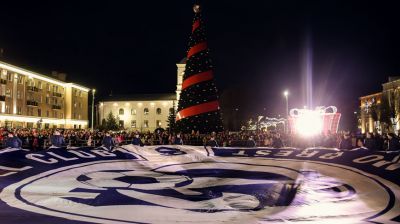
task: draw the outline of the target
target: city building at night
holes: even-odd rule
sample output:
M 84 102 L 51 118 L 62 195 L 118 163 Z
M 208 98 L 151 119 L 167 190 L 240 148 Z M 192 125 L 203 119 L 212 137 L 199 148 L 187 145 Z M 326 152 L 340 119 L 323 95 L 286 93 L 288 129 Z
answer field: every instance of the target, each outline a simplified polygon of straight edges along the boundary
M 98 120 L 95 122 L 100 125 L 102 121 L 106 119 L 110 112 L 116 117 L 118 118 L 119 126 L 122 128 L 130 130 L 147 131 L 153 131 L 158 128 L 167 128 L 168 124 L 167 120 L 171 110 L 176 109 L 182 87 L 183 73 L 184 75 L 186 58 L 185 58 L 176 64 L 177 68 L 177 80 L 176 93 L 154 94 L 138 94 L 122 96 L 109 96 L 103 99 L 98 103 L 96 111 Z
M 400 120 L 400 77 L 394 76 L 396 77 L 389 77 L 388 82 L 382 84 L 382 91 L 377 93 L 372 94 L 360 97 L 360 106 L 359 127 L 362 133 L 371 132 L 376 132 L 380 133 L 385 132 L 395 132 L 397 133 L 400 129 L 399 118 Z
M 44 75 L 2 62 L 0 62 L 0 126 L 19 128 L 87 128 L 88 122 L 88 93 L 89 89 L 78 84 L 65 82 L 65 74 L 54 73 L 50 76 Z

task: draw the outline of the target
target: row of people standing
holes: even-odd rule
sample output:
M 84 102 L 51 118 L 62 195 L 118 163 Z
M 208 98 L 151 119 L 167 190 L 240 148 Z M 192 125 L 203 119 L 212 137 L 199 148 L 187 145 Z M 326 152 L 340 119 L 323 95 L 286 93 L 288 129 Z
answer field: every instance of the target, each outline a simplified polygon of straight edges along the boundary
M 349 150 L 355 148 L 364 148 L 375 151 L 383 151 L 381 150 L 395 151 L 400 150 L 400 141 L 398 137 L 394 133 L 390 133 L 382 135 L 370 133 L 366 133 L 365 137 L 359 137 L 351 136 L 350 133 L 345 133 L 342 138 L 339 145 L 339 149 L 344 149 Z

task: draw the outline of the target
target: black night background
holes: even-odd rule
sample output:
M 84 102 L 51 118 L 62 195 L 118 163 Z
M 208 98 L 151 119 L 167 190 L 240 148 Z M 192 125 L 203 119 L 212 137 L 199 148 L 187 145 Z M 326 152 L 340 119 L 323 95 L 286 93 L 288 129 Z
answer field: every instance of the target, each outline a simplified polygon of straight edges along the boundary
M 223 113 L 229 113 L 238 107 L 240 116 L 246 116 L 262 112 L 272 116 L 285 113 L 285 100 L 281 92 L 286 89 L 290 90 L 289 107 L 302 107 L 305 103 L 302 64 L 306 37 L 310 36 L 313 55 L 313 71 L 314 105 L 335 105 L 343 113 L 342 128 L 351 128 L 355 119 L 353 112 L 358 110 L 358 97 L 380 91 L 388 76 L 400 75 L 400 41 L 398 1 L 231 1 L 203 1 L 203 12 L 209 44 L 214 63 L 217 86 L 222 95 Z M 0 18 L 0 48 L 5 49 L 0 60 L 46 74 L 54 70 L 67 73 L 69 79 L 86 86 L 97 89 L 99 98 L 111 94 L 153 93 L 174 92 L 176 87 L 176 65 L 186 54 L 188 37 L 190 33 L 193 1 L 116 1 L 108 2 L 94 1 L 68 2 L 42 1 L 28 2 L 10 1 L 2 3 Z

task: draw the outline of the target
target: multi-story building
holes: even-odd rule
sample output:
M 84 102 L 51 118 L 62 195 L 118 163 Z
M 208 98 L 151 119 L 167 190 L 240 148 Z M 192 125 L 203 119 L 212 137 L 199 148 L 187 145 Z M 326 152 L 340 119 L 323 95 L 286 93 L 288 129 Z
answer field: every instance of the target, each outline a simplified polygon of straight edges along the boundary
M 359 127 L 363 133 L 368 132 L 395 132 L 397 133 L 400 129 L 400 77 L 390 77 L 387 83 L 382 84 L 382 91 L 377 93 L 364 96 L 360 97 L 360 116 Z
M 359 129 L 360 127 L 362 133 L 371 132 L 375 132 L 379 125 L 377 123 L 378 118 L 374 118 L 374 116 L 378 117 L 379 115 L 379 110 L 381 102 L 382 94 L 383 93 L 374 93 L 376 94 L 371 94 L 366 96 L 360 97 L 360 108 Z
M 101 123 L 111 112 L 116 117 L 121 128 L 132 130 L 147 131 L 153 131 L 158 128 L 163 128 L 164 130 L 167 126 L 167 122 L 170 111 L 174 108 L 176 101 L 176 94 L 141 94 L 143 95 L 119 96 L 111 96 L 101 101 L 98 107 L 98 116 Z
M 12 65 L 0 61 L 0 126 L 23 128 L 87 128 L 88 124 L 88 93 L 90 89 L 73 83 L 68 83 L 59 79 L 34 72 Z
M 119 126 L 125 129 L 144 131 L 153 131 L 158 128 L 167 128 L 168 124 L 167 122 L 170 111 L 177 107 L 180 93 L 181 92 L 183 76 L 186 64 L 186 57 L 176 64 L 177 68 L 177 79 L 176 94 L 143 94 L 127 96 L 111 96 L 100 101 L 97 107 L 97 119 L 96 123 L 99 124 L 111 113 L 118 118 Z

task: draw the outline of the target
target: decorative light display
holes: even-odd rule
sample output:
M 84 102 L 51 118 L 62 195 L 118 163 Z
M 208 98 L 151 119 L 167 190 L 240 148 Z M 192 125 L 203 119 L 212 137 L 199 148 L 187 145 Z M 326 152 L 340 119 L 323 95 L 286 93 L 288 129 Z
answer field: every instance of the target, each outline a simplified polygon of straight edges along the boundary
M 289 123 L 289 129 L 292 134 L 298 134 L 306 137 L 310 137 L 321 134 L 337 133 L 339 123 L 341 115 L 340 113 L 337 113 L 337 108 L 334 106 L 325 107 L 321 105 L 314 110 L 306 109 L 294 109 L 290 110 Z
M 189 41 L 189 49 L 188 47 L 186 66 L 182 83 L 182 89 L 179 100 L 176 117 L 176 127 L 178 131 L 185 133 L 190 133 L 193 131 L 198 131 L 202 133 L 218 132 L 223 130 L 218 95 L 214 80 L 214 71 L 206 39 L 204 23 L 201 16 L 201 9 L 199 5 L 195 5 L 193 8 L 195 15 L 193 20 L 192 31 Z
M 247 127 L 241 128 L 244 130 L 254 131 L 258 129 L 267 129 L 270 127 L 276 127 L 279 125 L 284 125 L 286 121 L 286 119 L 282 118 L 273 118 L 260 116 L 258 119 L 258 123 L 251 120 L 248 123 Z

